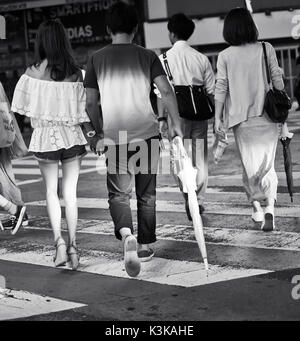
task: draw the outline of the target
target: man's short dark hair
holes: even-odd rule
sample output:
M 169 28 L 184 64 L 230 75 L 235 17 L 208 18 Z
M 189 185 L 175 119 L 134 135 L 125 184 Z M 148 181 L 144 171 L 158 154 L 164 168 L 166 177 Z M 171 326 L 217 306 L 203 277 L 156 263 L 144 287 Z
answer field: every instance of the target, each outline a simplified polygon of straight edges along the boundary
M 224 23 L 223 32 L 223 36 L 225 40 L 229 45 L 238 46 L 248 43 L 253 43 L 257 42 L 259 33 L 256 26 L 251 14 L 247 9 L 243 8 L 235 8 L 229 12 L 225 18 Z
M 193 21 L 184 14 L 183 13 L 179 13 L 174 15 L 170 18 L 168 22 L 168 27 L 167 25 L 169 32 L 170 32 L 176 35 L 177 38 L 181 40 L 188 40 L 191 36 L 193 33 L 195 29 L 195 25 Z
M 107 27 L 111 30 L 112 34 L 121 33 L 131 34 L 134 30 L 137 25 L 139 20 L 138 18 L 138 14 L 134 6 L 127 4 L 123 2 L 118 2 L 110 7 L 107 14 Z

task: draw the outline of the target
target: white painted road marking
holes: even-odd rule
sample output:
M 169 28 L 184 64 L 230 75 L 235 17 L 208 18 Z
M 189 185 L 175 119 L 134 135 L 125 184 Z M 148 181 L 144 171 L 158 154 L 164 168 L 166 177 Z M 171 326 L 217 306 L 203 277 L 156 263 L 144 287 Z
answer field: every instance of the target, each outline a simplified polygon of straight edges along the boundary
M 204 232 L 207 245 L 217 245 L 237 247 L 245 247 L 257 249 L 263 249 L 287 251 L 295 251 L 300 252 L 300 233 L 275 231 L 270 234 L 266 234 L 265 232 L 258 230 L 224 229 L 220 228 L 204 227 Z M 164 240 L 179 241 L 197 243 L 194 236 L 194 232 L 192 226 L 182 225 L 158 225 L 156 231 L 157 239 Z M 100 221 L 89 227 L 81 227 L 85 225 L 83 218 L 78 221 L 78 234 L 110 235 L 114 236 L 114 229 L 113 222 L 104 220 Z M 24 228 L 27 230 L 53 231 L 51 228 L 32 226 Z M 68 231 L 64 220 L 62 226 L 62 230 Z
M 46 314 L 84 307 L 85 305 L 77 303 L 65 301 L 50 297 L 37 295 L 23 291 L 19 291 L 6 289 L 4 293 L 4 297 L 0 299 L 0 320 L 6 320 L 22 318 L 29 317 L 42 314 Z
M 213 202 L 206 202 L 206 213 L 222 214 L 227 215 L 251 215 L 251 209 L 250 205 L 246 203 L 244 204 L 242 203 L 238 205 L 235 203 Z M 182 201 L 174 201 L 156 200 L 156 211 L 169 212 L 186 212 Z M 81 208 L 107 209 L 109 208 L 107 199 L 101 198 L 78 198 L 78 207 Z M 275 214 L 280 217 L 300 217 L 300 205 L 285 205 L 276 207 Z M 46 206 L 46 200 L 42 200 L 40 201 L 34 201 L 26 203 L 26 205 L 31 206 Z M 131 202 L 133 210 L 136 210 L 136 200 L 132 198 Z M 61 205 L 64 206 L 63 200 L 61 200 Z
M 206 277 L 206 273 L 203 263 L 164 259 L 162 258 L 154 257 L 151 262 L 142 263 L 142 267 L 140 275 L 132 280 L 137 280 L 184 287 L 191 287 L 242 278 L 273 272 L 268 270 L 254 269 L 249 269 L 226 267 L 215 265 L 210 265 L 209 278 Z M 114 253 L 102 252 L 91 250 L 88 256 L 82 256 L 80 260 L 80 265 L 77 271 L 122 278 L 129 278 L 125 271 L 123 261 L 120 255 Z M 5 249 L 0 249 L 0 259 L 3 260 L 45 266 L 53 268 L 53 250 L 46 247 L 39 249 L 34 252 L 30 251 L 13 252 L 9 252 Z M 72 270 L 66 266 L 66 269 Z

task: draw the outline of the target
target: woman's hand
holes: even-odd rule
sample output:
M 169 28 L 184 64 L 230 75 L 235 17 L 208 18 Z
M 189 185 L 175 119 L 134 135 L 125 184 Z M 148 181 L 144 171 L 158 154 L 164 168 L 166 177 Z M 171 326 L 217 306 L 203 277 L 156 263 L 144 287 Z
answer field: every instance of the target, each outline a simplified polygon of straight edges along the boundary
M 224 128 L 221 126 L 223 126 L 221 121 L 220 119 L 216 117 L 214 123 L 214 133 L 221 136 L 224 135 L 224 132 L 222 128 Z
M 288 127 L 286 123 L 284 123 L 281 125 L 281 129 L 280 138 L 284 140 L 287 138 L 292 138 L 293 134 L 294 133 L 290 133 L 288 129 Z

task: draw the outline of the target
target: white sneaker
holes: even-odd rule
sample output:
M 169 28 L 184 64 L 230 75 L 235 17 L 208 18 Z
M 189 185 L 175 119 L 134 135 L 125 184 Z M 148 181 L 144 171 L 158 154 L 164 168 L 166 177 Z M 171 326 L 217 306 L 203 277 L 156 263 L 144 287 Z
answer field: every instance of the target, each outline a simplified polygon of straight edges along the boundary
M 266 232 L 269 232 L 274 230 L 275 229 L 274 214 L 274 207 L 270 206 L 267 206 L 265 209 L 264 216 L 264 220 L 261 226 L 261 229 Z
M 140 261 L 138 257 L 137 250 L 137 242 L 136 238 L 132 235 L 129 235 L 125 238 L 124 243 L 124 255 L 125 269 L 127 273 L 130 277 L 136 277 L 140 272 L 141 266 Z
M 253 211 L 251 216 L 252 220 L 256 223 L 265 221 L 264 220 L 264 212 L 261 210 L 255 212 L 254 213 Z

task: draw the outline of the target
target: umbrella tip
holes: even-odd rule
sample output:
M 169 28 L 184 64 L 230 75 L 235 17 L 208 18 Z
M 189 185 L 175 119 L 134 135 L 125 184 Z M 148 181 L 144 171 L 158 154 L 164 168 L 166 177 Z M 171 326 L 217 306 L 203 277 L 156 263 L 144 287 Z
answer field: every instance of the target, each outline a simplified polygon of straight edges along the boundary
M 208 262 L 206 258 L 205 257 L 204 262 L 206 272 L 206 276 L 208 279 L 209 271 Z
M 291 201 L 293 204 L 293 197 L 291 197 Z

